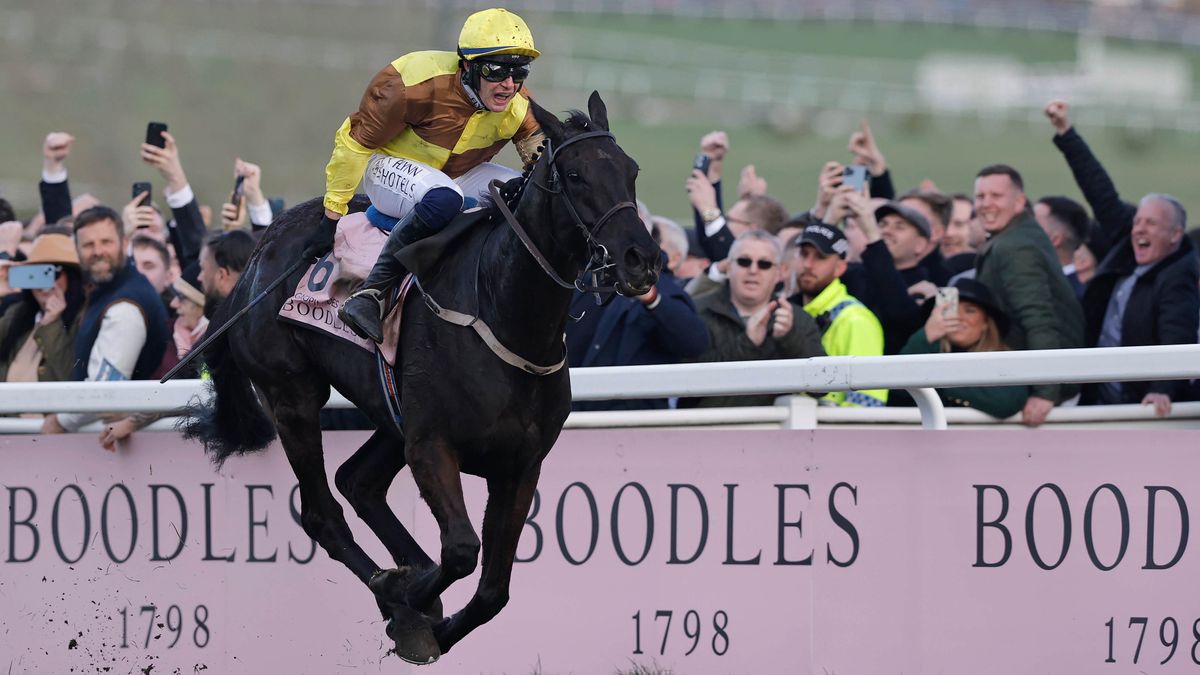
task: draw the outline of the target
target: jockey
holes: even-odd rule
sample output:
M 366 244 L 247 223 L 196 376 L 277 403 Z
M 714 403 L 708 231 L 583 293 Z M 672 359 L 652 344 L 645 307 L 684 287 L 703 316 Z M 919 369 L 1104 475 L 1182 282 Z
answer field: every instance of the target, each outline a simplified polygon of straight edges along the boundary
M 372 205 L 367 214 L 373 224 L 390 233 L 379 258 L 362 286 L 339 311 L 339 318 L 357 334 L 378 343 L 382 341 L 382 319 L 387 291 L 407 273 L 395 254 L 406 245 L 440 231 L 463 207 L 465 199 L 483 197 L 491 180 L 519 177 L 520 173 L 490 161 L 510 139 L 527 165 L 544 137 L 531 111 L 529 91 L 523 87 L 531 61 L 540 56 L 528 27 L 520 17 L 503 9 L 488 9 L 468 16 L 459 38 L 457 52 L 419 51 L 402 56 L 380 71 L 369 84 L 356 112 L 346 119 L 335 135 L 333 153 L 326 170 L 325 220 L 309 240 L 305 255 L 320 256 L 331 248 L 336 220 L 343 216 L 361 178 Z

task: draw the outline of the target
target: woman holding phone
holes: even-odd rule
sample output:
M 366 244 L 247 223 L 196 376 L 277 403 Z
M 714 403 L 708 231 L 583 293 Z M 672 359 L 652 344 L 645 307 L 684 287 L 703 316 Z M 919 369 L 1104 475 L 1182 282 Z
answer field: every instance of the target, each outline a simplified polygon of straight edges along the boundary
M 74 343 L 84 302 L 83 284 L 76 249 L 70 236 L 58 233 L 44 233 L 35 240 L 28 259 L 22 263 L 10 267 L 10 282 L 21 294 L 21 299 L 0 318 L 0 381 L 8 382 L 71 381 L 74 358 Z M 33 274 L 16 274 L 22 268 Z
M 925 303 L 929 314 L 924 326 L 911 336 L 899 353 L 904 354 L 1004 351 L 1009 349 L 1004 341 L 1009 325 L 1009 319 L 997 306 L 987 287 L 973 279 L 961 278 L 947 289 L 939 289 L 937 299 Z M 945 405 L 976 408 L 996 418 L 1005 419 L 1021 411 L 1030 392 L 1026 384 L 994 387 L 961 387 L 937 388 L 938 392 Z

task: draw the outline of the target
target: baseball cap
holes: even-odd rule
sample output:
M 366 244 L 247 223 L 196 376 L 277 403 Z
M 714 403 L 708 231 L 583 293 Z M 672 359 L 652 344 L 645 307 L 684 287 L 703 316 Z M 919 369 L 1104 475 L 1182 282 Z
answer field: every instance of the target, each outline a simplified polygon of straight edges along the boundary
M 797 237 L 798 245 L 808 244 L 812 245 L 824 255 L 837 255 L 844 260 L 849 250 L 849 243 L 840 229 L 823 223 L 817 223 L 806 226 L 802 233 Z
M 919 212 L 912 208 L 895 201 L 888 201 L 878 207 L 875 212 L 875 216 L 878 221 L 882 221 L 884 217 L 891 214 L 895 214 L 915 227 L 921 234 L 924 238 L 931 238 L 932 231 L 929 223 L 925 217 Z

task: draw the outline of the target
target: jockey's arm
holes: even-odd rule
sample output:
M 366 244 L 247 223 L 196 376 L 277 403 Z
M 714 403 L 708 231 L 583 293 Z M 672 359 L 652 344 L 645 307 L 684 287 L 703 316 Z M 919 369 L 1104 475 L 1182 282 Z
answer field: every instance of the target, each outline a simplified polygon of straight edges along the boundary
M 407 127 L 405 86 L 399 74 L 390 63 L 374 77 L 364 93 L 358 110 L 345 120 L 335 135 L 333 152 L 326 169 L 326 193 L 323 201 L 327 216 L 336 220 L 347 212 L 349 202 L 354 194 L 373 152 L 400 134 Z
M 522 162 L 523 168 L 528 169 L 534 161 L 538 149 L 546 138 L 535 118 L 531 106 L 527 112 L 518 130 L 512 139 L 514 145 Z M 521 92 L 531 99 L 528 88 L 523 87 Z
M 323 201 L 326 215 L 335 220 L 346 214 L 349 202 L 356 190 L 373 151 L 358 142 L 349 134 L 351 121 L 348 117 L 336 134 L 334 140 L 334 150 L 325 170 L 326 178 L 326 193 Z

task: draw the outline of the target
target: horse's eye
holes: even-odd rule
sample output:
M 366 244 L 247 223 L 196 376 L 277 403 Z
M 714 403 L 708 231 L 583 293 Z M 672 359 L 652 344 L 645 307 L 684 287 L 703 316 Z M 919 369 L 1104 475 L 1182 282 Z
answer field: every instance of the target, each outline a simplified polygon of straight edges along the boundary
M 580 182 L 581 180 L 579 173 L 576 171 L 571 171 L 566 174 L 568 179 L 572 180 L 574 182 Z

